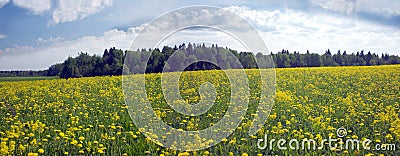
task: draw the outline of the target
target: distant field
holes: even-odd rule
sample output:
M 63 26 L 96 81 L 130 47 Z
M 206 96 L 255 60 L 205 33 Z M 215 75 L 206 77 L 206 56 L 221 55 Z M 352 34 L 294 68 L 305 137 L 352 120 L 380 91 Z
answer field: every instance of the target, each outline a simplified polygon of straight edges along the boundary
M 40 80 L 52 79 L 56 79 L 60 77 L 54 76 L 42 76 L 40 77 L 0 77 L 0 81 L 25 81 Z

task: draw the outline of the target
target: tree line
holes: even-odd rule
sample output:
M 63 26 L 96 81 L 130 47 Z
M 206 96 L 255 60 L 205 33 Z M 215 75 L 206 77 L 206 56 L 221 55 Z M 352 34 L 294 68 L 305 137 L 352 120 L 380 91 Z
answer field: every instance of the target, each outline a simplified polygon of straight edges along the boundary
M 276 67 L 280 68 L 293 67 L 308 67 L 331 66 L 368 66 L 381 65 L 396 64 L 400 64 L 400 59 L 397 55 L 381 54 L 381 56 L 378 55 L 369 51 L 366 53 L 362 50 L 355 53 L 347 54 L 346 50 L 342 52 L 339 50 L 334 55 L 328 48 L 323 55 L 320 55 L 311 53 L 307 50 L 306 54 L 301 54 L 295 51 L 291 53 L 287 50 L 284 49 L 276 54 L 272 54 L 275 62 Z
M 48 70 L 44 70 L 34 71 L 33 70 L 27 71 L 19 70 L 15 70 L 13 71 L 0 71 L 0 77 L 25 77 L 42 76 L 47 76 L 48 72 Z
M 62 78 L 69 78 L 113 75 L 120 75 L 124 72 L 129 73 L 158 73 L 164 70 L 171 71 L 176 71 L 182 69 L 191 71 L 196 70 L 228 69 L 241 68 L 235 60 L 238 60 L 243 68 L 258 68 L 256 61 L 259 63 L 270 64 L 267 56 L 261 53 L 255 55 L 251 52 L 238 52 L 227 47 L 220 47 L 214 44 L 209 47 L 202 44 L 188 43 L 188 45 L 184 44 L 172 47 L 165 46 L 161 49 L 138 49 L 134 51 L 123 50 L 114 48 L 105 49 L 102 56 L 94 55 L 90 55 L 82 52 L 76 57 L 68 57 L 64 62 L 50 66 L 49 69 L 40 71 L 1 71 L 0 76 L 59 76 Z M 312 53 L 308 51 L 304 54 L 295 51 L 292 53 L 285 49 L 275 54 L 271 53 L 276 68 L 299 67 L 339 66 L 367 66 L 393 64 L 400 64 L 400 59 L 397 55 L 381 54 L 381 56 L 374 53 L 361 51 L 349 54 L 345 51 L 341 52 L 340 50 L 333 54 L 328 48 L 323 55 Z M 175 59 L 184 58 L 185 60 L 181 60 L 168 64 L 165 62 L 170 58 Z M 219 66 L 202 60 L 207 60 L 218 63 Z M 195 62 L 186 67 L 184 65 L 185 62 Z M 141 70 L 144 66 L 145 70 Z

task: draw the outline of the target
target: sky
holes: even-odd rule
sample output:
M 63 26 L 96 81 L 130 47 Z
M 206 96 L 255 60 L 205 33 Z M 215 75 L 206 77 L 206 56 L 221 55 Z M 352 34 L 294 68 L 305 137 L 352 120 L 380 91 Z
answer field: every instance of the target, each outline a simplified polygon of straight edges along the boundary
M 400 56 L 400 0 L 265 0 L 260 1 L 240 0 L 204 0 L 200 1 L 172 0 L 157 1 L 153 0 L 140 1 L 136 0 L 0 0 L 0 70 L 39 70 L 46 69 L 53 64 L 62 62 L 69 56 L 77 56 L 79 52 L 101 55 L 106 48 L 114 47 L 125 50 L 136 48 L 131 46 L 133 40 L 152 20 L 169 11 L 183 7 L 197 5 L 217 6 L 233 13 L 249 22 L 257 31 L 268 48 L 268 53 L 280 51 L 284 49 L 304 53 L 308 50 L 313 53 L 323 54 L 328 48 L 333 52 L 346 50 L 348 54 L 362 50 L 374 52 L 379 54 L 386 53 Z M 226 46 L 235 48 L 236 42 L 227 42 L 226 36 L 206 30 L 183 31 L 179 33 L 181 40 L 176 40 L 176 36 L 167 41 L 159 42 L 163 44 L 175 44 L 181 41 L 218 42 Z M 228 22 L 225 20 L 214 20 L 213 23 Z M 164 24 L 169 26 L 177 22 L 172 20 L 170 23 Z

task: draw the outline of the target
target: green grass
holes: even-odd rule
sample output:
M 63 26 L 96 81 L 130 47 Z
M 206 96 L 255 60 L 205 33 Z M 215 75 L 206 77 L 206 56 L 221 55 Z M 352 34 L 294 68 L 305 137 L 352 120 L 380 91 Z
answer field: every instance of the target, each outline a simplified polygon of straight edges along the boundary
M 26 81 L 41 80 L 56 79 L 60 77 L 56 76 L 38 76 L 36 77 L 0 77 L 0 82 L 5 81 Z

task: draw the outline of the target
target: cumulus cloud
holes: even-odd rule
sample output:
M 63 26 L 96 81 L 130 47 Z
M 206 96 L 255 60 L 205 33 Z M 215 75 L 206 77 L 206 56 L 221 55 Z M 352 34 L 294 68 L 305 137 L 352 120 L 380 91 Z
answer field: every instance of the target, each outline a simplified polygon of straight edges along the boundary
M 395 15 L 400 15 L 400 4 L 398 0 L 378 0 L 380 1 L 372 0 L 309 0 L 311 3 L 324 9 L 330 10 L 336 12 L 347 14 L 355 14 L 358 12 L 362 11 L 366 12 L 383 13 L 387 13 Z
M 51 17 L 47 25 L 55 25 L 61 23 L 69 22 L 77 20 L 81 20 L 91 15 L 99 12 L 105 8 L 112 6 L 113 0 L 58 0 L 53 4 L 51 0 L 13 0 L 13 3 L 17 6 L 28 10 L 34 14 L 41 14 L 46 11 L 49 11 Z M 0 8 L 4 7 L 11 0 L 0 0 Z
M 30 11 L 35 14 L 40 14 L 50 9 L 52 4 L 50 0 L 13 0 L 13 3 L 18 6 L 29 10 Z
M 400 36 L 396 35 L 400 30 L 397 28 L 376 24 L 350 17 L 321 13 L 317 14 L 313 14 L 289 9 L 269 11 L 265 11 L 253 10 L 246 7 L 233 6 L 226 8 L 240 15 L 258 28 L 269 49 L 275 52 L 281 50 L 282 48 L 299 51 L 304 53 L 307 50 L 317 53 L 323 53 L 327 48 L 346 50 L 351 52 L 355 52 L 363 49 L 381 53 L 383 52 L 400 54 L 399 49 Z
M 136 27 L 130 29 L 127 31 L 122 31 L 114 29 L 110 30 L 99 36 L 87 36 L 74 40 L 66 40 L 60 37 L 45 39 L 39 38 L 37 46 L 17 46 L 0 50 L 0 70 L 30 70 L 47 69 L 51 65 L 57 63 L 63 62 L 68 56 L 77 56 L 79 52 L 88 52 L 89 54 L 93 54 L 102 55 L 105 48 L 115 47 L 123 49 L 129 49 L 131 42 L 134 38 L 136 34 L 140 29 Z
M 57 4 L 57 8 L 52 12 L 52 18 L 49 22 L 48 24 L 51 25 L 56 25 L 54 24 L 69 22 L 77 20 L 81 20 L 87 17 L 88 16 L 96 13 L 107 7 L 112 6 L 112 4 L 113 0 L 72 0 L 74 1 L 68 0 L 58 0 Z
M 0 8 L 4 7 L 7 3 L 8 4 L 10 0 L 0 0 Z
M 240 6 L 232 6 L 224 9 L 235 13 L 247 20 L 257 29 L 270 51 L 277 52 L 284 48 L 292 51 L 296 50 L 305 53 L 307 49 L 314 53 L 324 53 L 328 48 L 332 51 L 345 50 L 349 53 L 363 50 L 381 53 L 387 53 L 400 55 L 400 30 L 397 28 L 373 23 L 355 18 L 338 15 L 320 13 L 316 14 L 312 14 L 296 10 L 287 9 L 275 10 L 256 10 Z M 86 52 L 101 55 L 105 48 L 114 47 L 124 49 L 130 49 L 133 40 L 141 30 L 146 31 L 152 31 L 156 32 L 160 30 L 166 29 L 171 26 L 179 26 L 180 24 L 173 21 L 169 22 L 167 17 L 165 21 L 161 19 L 159 27 L 149 27 L 142 29 L 149 24 L 144 24 L 138 27 L 132 27 L 125 31 L 114 29 L 107 31 L 99 36 L 87 36 L 72 40 L 66 40 L 60 37 L 54 37 L 47 39 L 38 39 L 38 44 L 33 46 L 18 46 L 0 51 L 0 70 L 19 69 L 45 69 L 54 63 L 61 62 L 69 56 L 75 56 L 80 52 Z M 230 40 L 227 35 L 220 32 L 210 32 L 206 29 L 198 29 L 178 32 L 159 44 L 167 44 L 171 45 L 191 41 L 198 43 L 205 42 L 219 43 L 218 45 L 241 49 L 236 42 Z M 223 19 L 209 20 L 215 24 L 222 23 Z M 176 14 L 175 18 L 185 18 L 185 14 Z M 207 13 L 203 13 L 198 20 L 206 18 Z M 133 49 L 140 48 L 153 48 L 144 46 L 142 47 L 133 47 Z M 263 53 L 270 53 L 266 51 Z

